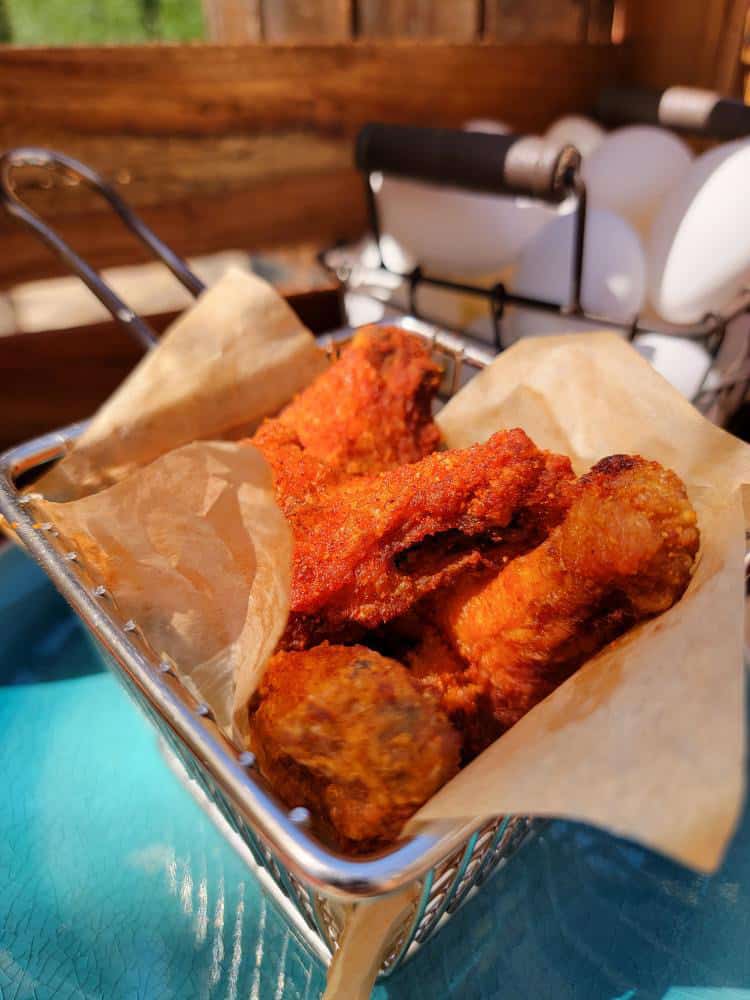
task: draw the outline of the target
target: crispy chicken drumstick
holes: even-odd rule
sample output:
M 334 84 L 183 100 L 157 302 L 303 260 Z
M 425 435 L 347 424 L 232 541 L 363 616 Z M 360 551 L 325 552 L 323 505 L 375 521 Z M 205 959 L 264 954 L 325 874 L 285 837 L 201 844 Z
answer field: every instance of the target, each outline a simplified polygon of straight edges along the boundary
M 514 723 L 605 644 L 637 622 L 672 607 L 687 587 L 699 541 L 696 517 L 680 478 L 656 463 L 632 456 L 612 456 L 601 461 L 575 485 L 573 501 L 564 520 L 539 547 L 514 560 L 497 575 L 474 575 L 436 599 L 433 615 L 439 634 L 432 633 L 410 660 L 419 682 L 438 696 L 449 713 L 475 741 L 469 752 L 476 752 Z

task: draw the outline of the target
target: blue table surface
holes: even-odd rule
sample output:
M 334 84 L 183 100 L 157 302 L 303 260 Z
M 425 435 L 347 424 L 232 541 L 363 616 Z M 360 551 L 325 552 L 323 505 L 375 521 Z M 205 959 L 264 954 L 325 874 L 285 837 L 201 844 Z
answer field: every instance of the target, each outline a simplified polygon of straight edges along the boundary
M 261 894 L 250 873 L 168 769 L 160 755 L 153 732 L 103 666 L 82 627 L 37 568 L 20 552 L 7 548 L 0 555 L 0 785 L 0 999 L 89 998 L 230 998 L 236 1000 L 319 997 L 325 977 Z M 374 998 L 648 998 L 679 1000 L 750 998 L 750 819 L 745 815 L 721 871 L 711 877 L 696 875 L 638 847 L 577 824 L 554 822 L 504 869 L 404 969 L 374 991 Z

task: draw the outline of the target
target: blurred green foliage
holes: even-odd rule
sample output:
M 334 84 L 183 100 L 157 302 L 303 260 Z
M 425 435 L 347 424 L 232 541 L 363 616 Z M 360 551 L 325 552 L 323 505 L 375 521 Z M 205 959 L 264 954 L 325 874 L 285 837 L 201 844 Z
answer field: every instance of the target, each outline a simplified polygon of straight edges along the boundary
M 52 45 L 130 43 L 153 41 L 188 41 L 204 39 L 204 24 L 200 0 L 0 0 L 0 40 L 19 45 Z

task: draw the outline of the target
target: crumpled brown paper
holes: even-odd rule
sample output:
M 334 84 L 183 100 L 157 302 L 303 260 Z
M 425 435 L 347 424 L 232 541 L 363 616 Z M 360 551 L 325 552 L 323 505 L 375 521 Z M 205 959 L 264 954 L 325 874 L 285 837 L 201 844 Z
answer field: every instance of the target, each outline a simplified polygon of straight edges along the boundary
M 68 500 L 89 494 L 114 482 L 170 450 L 193 441 L 220 438 L 238 427 L 250 434 L 263 417 L 275 412 L 326 365 L 311 335 L 288 304 L 269 284 L 254 275 L 231 269 L 190 308 L 169 327 L 156 348 L 146 356 L 98 412 L 73 451 L 39 482 L 38 488 L 50 499 Z
M 247 702 L 260 679 L 262 668 L 280 638 L 288 616 L 292 547 L 291 530 L 276 503 L 269 466 L 255 447 L 227 442 L 196 442 L 171 451 L 122 481 L 94 495 L 64 504 L 38 500 L 39 514 L 56 524 L 67 544 L 81 553 L 82 563 L 115 599 L 122 617 L 134 620 L 157 654 L 174 662 L 180 676 L 199 699 L 210 705 L 220 726 L 230 733 L 233 719 L 240 740 L 247 735 Z
M 705 420 L 626 343 L 613 334 L 601 333 L 528 340 L 519 343 L 473 380 L 441 413 L 439 421 L 450 446 L 464 446 L 487 437 L 499 427 L 521 425 L 538 445 L 568 454 L 580 473 L 606 455 L 620 452 L 640 454 L 674 469 L 686 483 L 699 519 L 702 548 L 689 590 L 672 610 L 637 628 L 599 654 L 453 780 L 421 810 L 418 819 L 520 813 L 569 817 L 601 825 L 705 871 L 716 868 L 736 821 L 743 793 L 744 707 L 743 697 L 744 533 L 741 487 L 750 481 L 750 447 Z
M 159 654 L 173 659 L 183 680 L 212 707 L 220 725 L 244 739 L 247 734 L 246 705 L 259 680 L 260 671 L 284 627 L 288 611 L 291 535 L 271 491 L 270 469 L 255 448 L 205 439 L 251 431 L 263 417 L 276 411 L 326 365 L 311 333 L 279 294 L 255 275 L 230 270 L 177 320 L 99 411 L 73 450 L 35 485 L 48 501 L 40 504 L 39 519 L 53 521 L 70 543 L 83 551 L 86 563 L 114 595 L 123 613 L 136 621 Z

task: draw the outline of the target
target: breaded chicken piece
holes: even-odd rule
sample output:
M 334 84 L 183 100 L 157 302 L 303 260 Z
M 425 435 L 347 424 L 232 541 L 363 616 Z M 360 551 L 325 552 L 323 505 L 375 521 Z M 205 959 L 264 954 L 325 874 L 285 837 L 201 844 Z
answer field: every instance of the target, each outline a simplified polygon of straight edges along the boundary
M 404 661 L 422 689 L 436 699 L 462 737 L 462 764 L 466 764 L 502 734 L 502 728 L 494 716 L 487 685 L 470 680 L 467 675 L 467 664 L 438 629 L 426 618 L 421 621 L 418 641 L 403 654 Z
M 281 510 L 288 518 L 301 507 L 316 500 L 323 492 L 340 482 L 345 476 L 339 467 L 327 464 L 304 449 L 293 429 L 278 419 L 269 419 L 263 424 L 249 442 L 259 448 L 271 468 L 276 499 Z
M 338 359 L 276 417 L 265 421 L 250 441 L 259 448 L 272 466 L 278 499 L 283 509 L 304 499 L 312 488 L 299 470 L 304 465 L 315 486 L 353 476 L 375 474 L 394 466 L 415 462 L 437 449 L 442 437 L 432 418 L 432 403 L 439 388 L 441 373 L 423 339 L 398 327 L 371 326 L 360 329 Z
M 673 472 L 643 458 L 619 455 L 604 459 L 575 485 L 573 500 L 564 520 L 539 547 L 510 562 L 499 574 L 480 574 L 464 579 L 434 600 L 433 616 L 442 638 L 414 651 L 409 661 L 421 683 L 440 698 L 449 715 L 469 732 L 468 751 L 474 753 L 483 748 L 473 736 L 484 733 L 487 743 L 517 721 L 597 651 L 636 622 L 669 609 L 678 600 L 688 585 L 699 541 L 696 516 L 681 481 Z
M 485 443 L 460 450 L 437 453 L 411 465 L 397 467 L 379 476 L 349 480 L 294 509 L 286 508 L 295 539 L 290 617 L 281 648 L 304 648 L 327 638 L 352 641 L 366 628 L 374 628 L 408 611 L 420 598 L 455 579 L 457 575 L 482 563 L 482 549 L 490 549 L 496 562 L 504 549 L 517 553 L 525 537 L 535 537 L 539 520 L 562 516 L 563 502 L 550 500 L 573 476 L 568 460 L 539 451 L 522 430 L 497 432 Z M 547 506 L 541 505 L 538 489 L 543 483 Z
M 367 851 L 396 838 L 405 821 L 458 770 L 460 739 L 433 698 L 421 691 L 405 667 L 362 646 L 342 647 L 325 644 L 304 652 L 276 654 L 269 663 L 259 690 L 257 706 L 251 717 L 251 744 L 263 775 L 288 807 L 306 805 L 318 819 L 325 833 L 332 831 L 342 848 Z

